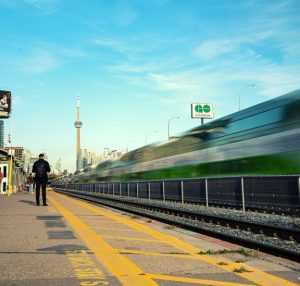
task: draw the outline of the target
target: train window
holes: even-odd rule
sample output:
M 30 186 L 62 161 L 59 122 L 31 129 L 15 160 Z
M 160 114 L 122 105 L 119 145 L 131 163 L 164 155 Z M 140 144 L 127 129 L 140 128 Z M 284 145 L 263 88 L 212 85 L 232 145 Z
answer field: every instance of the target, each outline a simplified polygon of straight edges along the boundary
M 225 132 L 229 134 L 247 130 L 250 129 L 257 128 L 274 123 L 277 123 L 281 121 L 283 112 L 282 107 L 281 107 L 274 109 L 263 112 L 250 117 L 245 118 L 240 120 L 234 121 L 229 124 L 229 128 Z

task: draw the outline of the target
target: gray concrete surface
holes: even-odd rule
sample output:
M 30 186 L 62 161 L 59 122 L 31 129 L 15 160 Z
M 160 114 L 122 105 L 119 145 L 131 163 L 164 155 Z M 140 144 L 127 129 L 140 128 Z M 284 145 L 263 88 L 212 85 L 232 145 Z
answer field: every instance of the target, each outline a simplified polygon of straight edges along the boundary
M 175 247 L 172 243 L 172 237 L 203 250 L 212 252 L 211 256 L 222 261 L 230 260 L 236 263 L 244 263 L 255 268 L 285 279 L 298 285 L 300 281 L 300 267 L 298 263 L 247 249 L 240 251 L 240 246 L 203 235 L 173 227 L 159 222 L 117 211 L 110 208 L 92 205 L 98 212 L 78 204 L 74 200 L 59 194 L 52 193 L 53 198 L 85 224 L 91 228 L 119 253 L 140 267 L 144 273 L 169 276 L 169 281 L 164 281 L 154 278 L 158 285 L 172 286 L 183 285 L 205 285 L 199 283 L 172 282 L 172 277 L 180 277 L 211 280 L 226 286 L 231 282 L 254 285 L 249 280 L 242 276 L 213 265 L 207 261 L 199 259 L 192 259 L 191 255 Z M 112 285 L 117 286 L 121 283 L 107 271 L 102 262 L 98 260 L 92 251 L 85 246 L 82 239 L 78 237 L 76 228 L 72 229 L 64 218 L 63 213 L 59 213 L 50 203 L 48 207 L 41 206 L 37 207 L 34 203 L 34 196 L 27 193 L 19 193 L 8 197 L 0 195 L 0 286 L 77 286 L 96 285 Z M 109 216 L 100 214 L 101 210 L 112 211 L 116 215 L 149 227 L 155 231 L 169 235 L 169 240 L 158 239 L 139 229 L 113 219 Z M 212 253 L 224 249 L 229 251 L 222 254 Z M 85 270 L 90 271 L 88 276 L 83 275 Z

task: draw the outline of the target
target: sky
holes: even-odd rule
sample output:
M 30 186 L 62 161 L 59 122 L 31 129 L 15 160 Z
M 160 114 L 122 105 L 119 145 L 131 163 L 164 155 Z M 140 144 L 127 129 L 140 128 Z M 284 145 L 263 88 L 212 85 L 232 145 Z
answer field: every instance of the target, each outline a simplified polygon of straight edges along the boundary
M 11 118 L 5 121 L 5 133 L 11 133 L 12 145 L 23 146 L 34 153 L 47 152 L 50 162 L 54 163 L 61 157 L 63 168 L 75 171 L 75 113 L 76 97 L 80 97 L 81 105 L 82 133 L 82 147 L 100 153 L 106 148 L 131 150 L 148 143 L 167 139 L 168 119 L 179 116 L 171 121 L 170 135 L 179 134 L 200 124 L 199 120 L 190 118 L 190 104 L 194 102 L 213 103 L 215 118 L 236 112 L 240 105 L 242 109 L 300 88 L 300 0 L 292 0 L 147 0 L 0 0 L 0 15 L 1 19 L 0 34 L 0 89 L 12 91 L 12 109 Z

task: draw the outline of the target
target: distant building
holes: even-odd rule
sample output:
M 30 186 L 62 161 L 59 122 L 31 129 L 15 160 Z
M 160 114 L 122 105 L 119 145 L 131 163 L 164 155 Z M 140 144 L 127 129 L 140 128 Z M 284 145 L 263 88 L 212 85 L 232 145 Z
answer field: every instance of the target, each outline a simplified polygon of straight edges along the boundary
M 10 155 L 9 152 L 3 150 L 3 149 L 1 150 L 0 151 L 0 171 L 2 176 L 2 180 L 0 182 L 0 194 L 7 194 L 10 189 L 13 192 L 24 190 L 26 180 L 26 176 L 19 164 L 19 162 L 15 157 Z
M 80 152 L 80 159 L 79 166 L 80 164 L 80 169 L 84 169 L 88 167 L 95 166 L 104 161 L 109 160 L 118 160 L 122 155 L 126 153 L 126 151 L 113 149 L 115 150 L 110 150 L 109 148 L 105 148 L 103 153 L 101 154 L 97 154 L 96 152 L 92 152 L 87 149 L 81 149 Z
M 9 152 L 9 150 L 12 150 L 12 153 L 14 157 L 18 160 L 22 161 L 23 160 L 24 152 L 24 147 L 5 147 L 4 149 Z
M 25 173 L 27 173 L 31 172 L 30 167 L 32 154 L 29 150 L 24 148 L 25 147 L 5 147 L 4 150 L 12 154 L 14 157 L 19 166 L 22 168 Z

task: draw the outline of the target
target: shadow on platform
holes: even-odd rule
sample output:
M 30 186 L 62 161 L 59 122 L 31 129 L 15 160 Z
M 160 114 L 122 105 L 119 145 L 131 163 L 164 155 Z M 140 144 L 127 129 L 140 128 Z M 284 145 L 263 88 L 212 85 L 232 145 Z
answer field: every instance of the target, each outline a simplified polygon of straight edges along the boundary
M 36 205 L 35 201 L 27 200 L 19 200 L 19 202 L 25 203 L 30 205 L 34 205 L 35 206 Z

